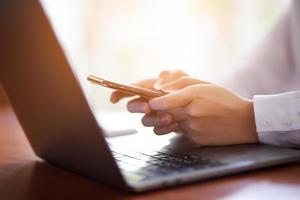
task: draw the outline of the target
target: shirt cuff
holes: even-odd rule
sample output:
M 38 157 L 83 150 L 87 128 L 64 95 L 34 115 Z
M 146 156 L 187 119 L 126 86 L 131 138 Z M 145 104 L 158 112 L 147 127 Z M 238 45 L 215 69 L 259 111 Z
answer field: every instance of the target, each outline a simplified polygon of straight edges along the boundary
M 255 95 L 253 101 L 256 126 L 259 140 L 262 143 L 278 145 L 283 146 L 300 146 L 300 91 L 294 91 L 280 94 L 272 95 Z

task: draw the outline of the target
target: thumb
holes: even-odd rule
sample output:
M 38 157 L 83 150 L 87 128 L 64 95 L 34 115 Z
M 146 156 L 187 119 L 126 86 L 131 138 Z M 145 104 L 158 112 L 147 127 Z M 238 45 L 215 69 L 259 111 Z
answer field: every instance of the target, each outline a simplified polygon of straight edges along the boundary
M 161 87 L 161 91 L 168 93 L 174 92 L 182 89 L 187 87 L 188 86 L 198 84 L 209 84 L 209 82 L 203 81 L 196 79 L 188 77 L 181 77 L 181 78 L 177 80 L 164 85 Z
M 149 100 L 149 105 L 151 109 L 156 111 L 163 110 L 174 109 L 180 107 L 182 107 L 188 104 L 194 99 L 196 95 L 195 92 L 193 92 L 192 88 L 186 88 L 163 96 L 155 98 Z

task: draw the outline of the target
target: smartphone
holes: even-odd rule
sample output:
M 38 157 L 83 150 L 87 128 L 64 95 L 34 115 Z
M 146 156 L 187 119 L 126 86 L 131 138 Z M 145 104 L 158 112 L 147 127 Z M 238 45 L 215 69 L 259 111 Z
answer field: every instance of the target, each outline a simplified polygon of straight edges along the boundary
M 159 97 L 164 95 L 167 93 L 160 91 L 147 89 L 131 85 L 128 85 L 111 81 L 106 80 L 95 76 L 93 75 L 89 75 L 86 79 L 92 83 L 105 87 L 117 90 L 131 95 L 136 95 L 144 98 L 149 99 L 156 97 Z

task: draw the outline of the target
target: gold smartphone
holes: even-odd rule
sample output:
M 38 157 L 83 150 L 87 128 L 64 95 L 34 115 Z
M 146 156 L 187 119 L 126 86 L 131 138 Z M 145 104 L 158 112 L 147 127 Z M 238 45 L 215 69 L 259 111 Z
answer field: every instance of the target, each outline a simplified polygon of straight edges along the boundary
M 121 84 L 123 83 L 118 83 L 100 78 L 93 75 L 89 75 L 87 78 L 87 80 L 95 84 L 103 86 L 109 88 L 117 90 L 131 95 L 136 95 L 144 98 L 149 99 L 156 97 L 159 97 L 164 95 L 167 94 L 161 91 L 147 89 L 131 85 Z

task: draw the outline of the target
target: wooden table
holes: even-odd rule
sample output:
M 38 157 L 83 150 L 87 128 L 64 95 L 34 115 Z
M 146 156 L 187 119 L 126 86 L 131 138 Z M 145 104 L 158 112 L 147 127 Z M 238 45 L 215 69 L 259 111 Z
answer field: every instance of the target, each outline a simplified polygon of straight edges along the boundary
M 28 142 L 25 137 L 21 128 L 15 116 L 10 108 L 0 108 L 0 200 L 27 199 L 96 199 L 133 199 L 151 199 L 155 200 L 164 199 L 168 199 L 172 200 L 179 199 L 259 199 L 300 199 L 300 163 L 296 163 L 237 175 L 199 182 L 178 187 L 139 194 L 129 194 L 114 190 L 106 186 L 49 164 L 41 160 L 34 155 Z

